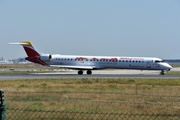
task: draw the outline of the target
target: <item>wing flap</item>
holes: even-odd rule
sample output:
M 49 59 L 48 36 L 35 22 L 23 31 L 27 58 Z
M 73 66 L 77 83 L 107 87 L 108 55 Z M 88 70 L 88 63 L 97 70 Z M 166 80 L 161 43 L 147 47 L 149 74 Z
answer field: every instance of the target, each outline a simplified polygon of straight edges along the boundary
M 74 66 L 60 65 L 49 65 L 52 67 L 64 68 L 75 69 L 89 70 L 95 69 L 95 66 Z

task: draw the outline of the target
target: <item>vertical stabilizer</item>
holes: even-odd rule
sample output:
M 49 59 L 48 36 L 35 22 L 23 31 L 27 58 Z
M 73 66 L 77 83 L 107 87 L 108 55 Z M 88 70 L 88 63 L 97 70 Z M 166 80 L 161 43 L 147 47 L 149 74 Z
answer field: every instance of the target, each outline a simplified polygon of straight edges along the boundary
M 23 47 L 28 57 L 36 57 L 40 55 L 35 49 L 30 41 L 22 41 L 24 42 L 20 42 L 20 43 Z
M 39 59 L 40 55 L 35 49 L 30 41 L 22 41 L 24 42 L 16 43 L 10 43 L 8 44 L 13 44 L 22 45 L 28 57 L 24 58 L 27 60 L 31 62 L 37 63 L 43 65 L 47 65 L 44 61 Z

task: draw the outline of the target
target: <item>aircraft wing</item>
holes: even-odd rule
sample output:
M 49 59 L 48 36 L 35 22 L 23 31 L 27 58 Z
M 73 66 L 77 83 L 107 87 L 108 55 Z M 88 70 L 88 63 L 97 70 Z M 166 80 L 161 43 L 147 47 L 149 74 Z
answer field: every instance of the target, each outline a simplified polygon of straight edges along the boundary
M 52 67 L 64 68 L 75 69 L 88 70 L 96 69 L 95 68 L 95 66 L 75 66 L 61 65 L 49 65 Z

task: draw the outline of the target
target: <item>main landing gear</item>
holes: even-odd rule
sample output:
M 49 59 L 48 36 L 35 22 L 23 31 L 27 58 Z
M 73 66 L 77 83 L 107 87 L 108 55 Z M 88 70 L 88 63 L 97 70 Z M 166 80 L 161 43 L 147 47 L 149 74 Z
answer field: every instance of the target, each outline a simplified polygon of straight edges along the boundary
M 92 74 L 92 71 L 91 70 L 87 70 L 87 74 L 90 75 Z
M 87 70 L 87 74 L 90 75 L 92 74 L 92 71 L 91 70 Z M 78 73 L 80 75 L 84 74 L 83 73 L 83 70 L 79 70 Z
M 80 69 L 78 72 L 79 75 L 82 75 L 83 73 L 82 69 L 81 71 Z

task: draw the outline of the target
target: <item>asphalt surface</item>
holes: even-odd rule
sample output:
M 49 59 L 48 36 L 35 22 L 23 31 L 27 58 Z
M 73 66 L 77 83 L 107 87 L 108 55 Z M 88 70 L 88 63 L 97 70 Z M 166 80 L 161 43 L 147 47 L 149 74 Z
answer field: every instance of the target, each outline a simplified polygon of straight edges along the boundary
M 180 75 L 159 75 L 159 72 L 161 71 L 148 71 L 130 70 L 105 70 L 93 71 L 92 75 L 87 75 L 84 71 L 84 74 L 83 75 L 79 75 L 78 76 L 77 71 L 73 70 L 62 70 L 60 71 L 52 71 L 47 73 L 43 73 L 23 74 L 4 74 L 0 75 L 0 80 L 10 80 L 27 79 L 33 79 L 50 78 L 157 78 L 155 79 L 162 78 L 167 78 L 171 79 L 180 78 Z
M 53 74 L 48 75 L 42 74 L 44 75 L 36 74 L 9 74 L 5 75 L 0 75 L 0 80 L 11 80 L 26 79 L 34 79 L 49 78 L 158 78 L 156 79 L 161 78 L 169 78 L 171 79 L 180 78 L 180 75 L 130 75 L 132 74 L 126 75 L 110 74 L 90 75 L 81 75 L 65 74 L 55 74 L 51 75 Z

